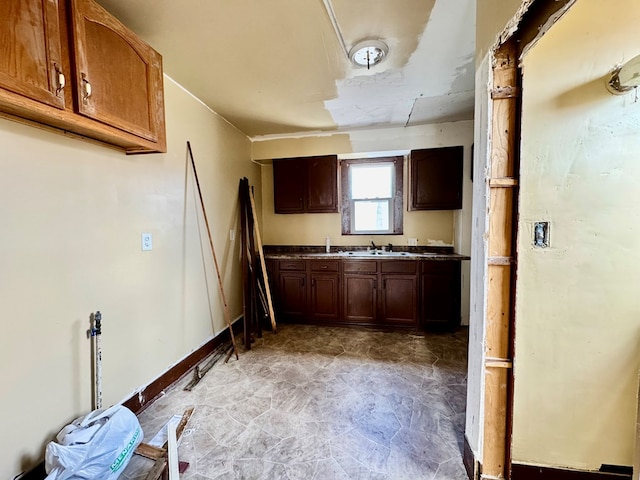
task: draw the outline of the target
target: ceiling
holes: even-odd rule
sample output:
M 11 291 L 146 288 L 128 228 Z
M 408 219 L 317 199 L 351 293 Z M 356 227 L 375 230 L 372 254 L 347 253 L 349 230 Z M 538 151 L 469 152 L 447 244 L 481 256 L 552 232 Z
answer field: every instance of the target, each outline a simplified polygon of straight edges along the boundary
M 250 137 L 257 138 L 394 126 L 405 126 L 473 119 L 475 27 L 475 0 L 101 0 L 97 1 L 162 54 L 165 73 Z M 389 53 L 383 62 L 369 69 L 353 67 L 347 56 L 348 50 L 362 39 L 380 39 L 388 45 Z M 338 31 L 344 39 L 344 49 L 339 39 Z M 337 31 L 332 22 L 330 11 L 336 21 Z

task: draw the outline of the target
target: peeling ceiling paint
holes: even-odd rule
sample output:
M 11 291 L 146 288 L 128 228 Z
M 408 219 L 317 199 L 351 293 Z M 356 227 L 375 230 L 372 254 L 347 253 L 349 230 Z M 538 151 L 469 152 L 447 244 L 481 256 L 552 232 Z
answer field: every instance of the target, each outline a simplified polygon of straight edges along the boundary
M 465 93 L 473 90 L 474 72 L 475 0 L 331 0 L 347 48 L 365 38 L 380 38 L 390 46 L 389 57 L 369 71 L 352 67 L 338 40 L 322 0 L 181 0 L 97 0 L 108 10 L 142 37 L 163 55 L 165 72 L 188 90 L 250 137 L 322 131 L 337 131 L 357 128 L 414 125 L 447 121 L 452 118 L 471 118 L 474 110 Z

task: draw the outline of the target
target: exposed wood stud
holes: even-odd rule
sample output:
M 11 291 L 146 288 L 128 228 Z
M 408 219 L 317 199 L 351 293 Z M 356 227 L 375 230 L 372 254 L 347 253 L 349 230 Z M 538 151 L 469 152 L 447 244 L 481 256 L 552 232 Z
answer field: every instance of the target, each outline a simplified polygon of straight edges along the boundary
M 520 90 L 518 87 L 509 86 L 505 87 L 497 87 L 491 91 L 491 99 L 502 99 L 515 98 L 520 96 Z
M 501 256 L 497 257 L 489 257 L 488 261 L 488 265 L 502 265 L 502 266 L 514 264 L 515 262 L 515 258 L 513 257 Z
M 485 367 L 490 368 L 513 368 L 513 362 L 508 359 L 504 359 L 488 357 L 485 360 Z

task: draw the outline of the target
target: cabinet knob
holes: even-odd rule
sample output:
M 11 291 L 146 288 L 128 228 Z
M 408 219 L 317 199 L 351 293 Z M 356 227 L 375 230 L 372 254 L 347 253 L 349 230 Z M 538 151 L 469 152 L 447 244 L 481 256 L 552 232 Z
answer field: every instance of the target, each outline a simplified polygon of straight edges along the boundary
M 321 269 L 326 269 L 329 267 L 326 265 L 321 265 Z
M 82 99 L 84 103 L 86 103 L 88 99 L 92 94 L 92 88 L 90 83 L 86 77 L 86 73 L 82 73 L 82 84 L 84 92 L 83 98 Z
M 55 93 L 57 97 L 58 97 L 66 85 L 66 81 L 65 76 L 62 72 L 60 66 L 56 63 L 54 63 L 54 66 L 56 74 L 57 85 Z

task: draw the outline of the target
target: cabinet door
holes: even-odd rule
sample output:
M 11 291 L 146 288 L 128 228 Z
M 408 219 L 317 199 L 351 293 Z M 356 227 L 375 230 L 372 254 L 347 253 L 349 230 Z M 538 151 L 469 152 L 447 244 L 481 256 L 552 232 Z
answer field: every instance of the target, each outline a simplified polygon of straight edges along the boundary
M 421 303 L 422 317 L 425 328 L 437 330 L 452 330 L 460 323 L 460 262 L 450 262 L 436 261 L 423 263 L 423 272 L 421 276 Z
M 0 45 L 2 49 L 0 56 L 0 87 L 28 98 L 58 108 L 64 108 L 64 96 L 60 87 L 62 78 L 61 47 L 57 0 L 1 0 L 0 5 Z
M 76 98 L 78 113 L 153 142 L 164 143 L 164 112 L 162 66 L 161 56 L 92 0 L 72 0 L 73 22 L 72 34 L 75 51 L 75 68 Z
M 304 161 L 292 159 L 278 159 L 273 161 L 274 189 L 274 207 L 275 213 L 283 214 L 292 213 L 304 213 L 305 209 L 304 194 L 306 187 L 306 165 Z
M 411 151 L 411 166 L 410 170 L 411 184 L 411 192 L 409 196 L 409 210 L 429 210 L 462 209 L 462 182 L 463 160 L 463 146 L 441 148 L 416 150 Z
M 328 274 L 310 273 L 311 285 L 311 299 L 309 307 L 309 314 L 312 320 L 316 320 L 335 321 L 339 320 L 339 275 L 335 274 Z
M 417 283 L 415 275 L 382 275 L 382 282 L 383 285 L 381 302 L 382 314 L 381 323 L 392 325 L 417 325 Z
M 300 272 L 281 271 L 279 275 L 278 298 L 279 302 L 279 314 L 286 319 L 300 321 L 305 319 L 307 301 L 306 288 L 306 273 Z
M 337 189 L 337 156 L 331 155 L 332 156 L 312 157 L 307 158 L 307 212 L 312 213 L 331 213 L 338 212 Z
M 377 310 L 377 275 L 364 275 L 350 274 L 344 276 L 343 307 L 343 318 L 346 322 L 371 324 L 375 322 Z

